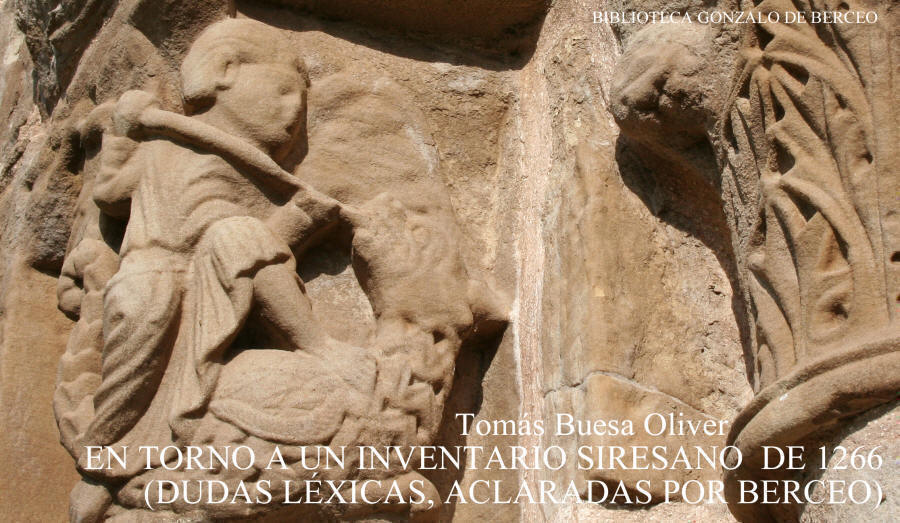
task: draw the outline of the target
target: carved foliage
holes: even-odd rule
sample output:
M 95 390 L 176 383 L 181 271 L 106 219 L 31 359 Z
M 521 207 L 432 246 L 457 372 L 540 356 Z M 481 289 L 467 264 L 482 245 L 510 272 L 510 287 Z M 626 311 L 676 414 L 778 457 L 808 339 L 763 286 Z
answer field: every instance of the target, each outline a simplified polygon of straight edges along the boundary
M 843 24 L 767 24 L 756 25 L 744 49 L 742 72 L 722 128 L 726 145 L 724 163 L 733 174 L 758 178 L 758 216 L 745 257 L 748 270 L 745 276 L 756 318 L 756 384 L 764 387 L 798 366 L 839 349 L 842 342 L 889 323 L 892 300 L 888 297 L 885 266 L 887 262 L 882 227 L 886 191 L 878 189 L 892 166 L 880 153 L 884 149 L 875 130 L 884 130 L 875 107 L 882 75 L 890 75 L 889 65 L 879 63 L 872 52 L 886 36 L 876 28 Z M 784 1 L 764 1 L 753 9 L 757 13 L 821 10 L 835 6 Z

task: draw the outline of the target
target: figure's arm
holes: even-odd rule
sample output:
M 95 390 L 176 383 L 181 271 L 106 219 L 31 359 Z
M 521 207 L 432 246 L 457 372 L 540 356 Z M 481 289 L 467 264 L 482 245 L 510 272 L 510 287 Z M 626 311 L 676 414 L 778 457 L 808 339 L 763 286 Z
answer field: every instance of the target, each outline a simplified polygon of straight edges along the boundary
M 301 191 L 309 192 L 309 197 L 327 198 L 282 169 L 272 158 L 260 149 L 216 127 L 185 115 L 161 109 L 159 100 L 152 94 L 144 91 L 134 90 L 125 92 L 116 102 L 112 117 L 113 125 L 117 135 L 141 139 L 152 136 L 162 136 L 212 152 L 224 158 L 233 164 L 240 167 L 242 173 L 279 192 L 291 193 Z
M 164 136 L 218 154 L 239 168 L 240 172 L 255 181 L 278 192 L 293 195 L 290 201 L 276 210 L 267 221 L 267 225 L 291 246 L 300 249 L 314 235 L 337 221 L 340 215 L 341 204 L 336 200 L 316 190 L 284 170 L 269 156 L 259 149 L 215 127 L 193 118 L 159 108 L 159 102 L 152 94 L 141 91 L 128 91 L 122 95 L 116 104 L 113 119 L 117 133 L 124 136 Z
M 114 217 L 127 217 L 130 210 L 131 196 L 138 183 L 140 173 L 135 161 L 130 161 L 139 143 L 127 138 L 104 134 L 99 170 L 97 174 L 93 191 L 93 199 L 103 212 Z

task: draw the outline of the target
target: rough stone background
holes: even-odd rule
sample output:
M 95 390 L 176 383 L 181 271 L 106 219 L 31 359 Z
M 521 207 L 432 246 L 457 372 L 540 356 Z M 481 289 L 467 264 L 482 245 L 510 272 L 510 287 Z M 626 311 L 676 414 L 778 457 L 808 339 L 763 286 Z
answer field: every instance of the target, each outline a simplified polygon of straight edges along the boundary
M 900 420 L 900 407 L 887 405 L 866 413 L 844 428 L 825 435 L 807 446 L 817 460 L 821 460 L 820 448 L 824 446 L 828 457 L 828 469 L 824 471 L 812 466 L 804 475 L 804 479 L 843 482 L 849 487 L 854 481 L 878 482 L 884 491 L 880 497 L 873 489 L 869 502 L 865 503 L 863 508 L 850 504 L 836 505 L 808 505 L 801 510 L 800 522 L 805 523 L 828 520 L 848 522 L 889 521 L 900 512 L 900 501 L 896 494 L 900 488 L 900 441 L 896 436 Z M 876 448 L 883 459 L 880 466 L 856 468 L 853 463 L 852 451 L 859 448 L 864 449 L 863 455 Z M 827 499 L 828 491 L 818 484 L 813 493 L 814 499 Z M 866 494 L 863 488 L 858 484 L 853 488 L 856 499 L 863 500 Z M 847 450 L 847 455 L 832 450 L 839 446 Z M 838 470 L 838 466 L 847 468 Z
M 347 71 L 363 82 L 387 77 L 403 86 L 428 119 L 440 156 L 443 175 L 462 228 L 466 265 L 490 275 L 513 302 L 511 323 L 499 342 L 466 350 L 461 356 L 440 445 L 576 445 L 603 441 L 531 436 L 462 438 L 452 412 L 477 412 L 477 419 L 543 419 L 552 427 L 555 412 L 570 412 L 578 418 L 641 418 L 650 411 L 671 410 L 717 419 L 731 419 L 753 395 L 744 368 L 743 304 L 735 284 L 731 242 L 716 193 L 702 178 L 660 176 L 659 165 L 635 153 L 634 144 L 622 138 L 612 116 L 612 79 L 618 63 L 639 27 L 591 24 L 591 10 L 657 7 L 665 2 L 591 2 L 582 0 L 475 2 L 460 11 L 451 0 L 428 2 L 347 2 L 334 9 L 326 2 L 230 2 L 4 0 L 0 2 L 0 245 L 0 463 L 0 513 L 9 521 L 66 520 L 69 490 L 78 478 L 70 458 L 59 444 L 51 407 L 56 366 L 72 323 L 56 310 L 56 286 L 80 181 L 74 176 L 64 130 L 84 110 L 79 101 L 106 102 L 127 89 L 154 87 L 176 100 L 177 66 L 193 35 L 230 9 L 286 29 L 310 68 L 313 98 L 318 80 Z M 730 520 L 725 506 L 662 505 L 635 511 L 608 506 L 468 505 L 445 507 L 445 521 L 611 521 Z M 368 307 L 341 253 L 321 252 L 306 263 L 331 268 L 307 283 L 319 314 L 329 328 L 339 333 L 350 321 L 335 312 L 352 310 L 354 329 L 363 332 Z M 524 481 L 579 479 L 569 466 L 556 473 L 524 471 Z M 852 437 L 877 441 L 896 412 Z M 717 63 L 727 64 L 735 42 L 719 34 Z M 462 479 L 516 479 L 513 472 L 468 474 Z M 711 2 L 684 0 L 683 9 L 708 8 Z M 442 493 L 455 477 L 433 477 Z M 817 522 L 823 515 L 811 509 L 803 516 Z

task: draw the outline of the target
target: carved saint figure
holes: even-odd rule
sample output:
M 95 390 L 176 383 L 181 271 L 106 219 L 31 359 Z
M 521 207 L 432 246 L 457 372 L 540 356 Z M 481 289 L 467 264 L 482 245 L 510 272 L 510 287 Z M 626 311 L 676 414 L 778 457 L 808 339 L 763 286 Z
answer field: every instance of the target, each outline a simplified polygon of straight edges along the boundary
M 311 317 L 311 308 L 296 271 L 290 247 L 336 216 L 339 203 L 308 188 L 295 184 L 293 197 L 279 206 L 272 196 L 282 190 L 286 180 L 248 165 L 242 169 L 208 150 L 166 139 L 138 142 L 124 136 L 109 136 L 93 196 L 97 205 L 109 215 L 127 213 L 128 224 L 120 251 L 120 268 L 107 285 L 104 298 L 104 337 L 102 381 L 94 397 L 95 417 L 84 438 L 84 444 L 105 445 L 118 441 L 145 411 L 161 379 L 165 364 L 166 345 L 173 342 L 175 318 L 181 313 L 193 319 L 192 352 L 194 372 L 185 374 L 173 413 L 173 428 L 187 437 L 191 429 L 175 426 L 207 405 L 227 344 L 237 333 L 252 309 L 287 349 L 314 353 L 350 383 L 365 390 L 374 372 L 370 354 L 343 345 L 323 334 Z M 274 30 L 246 30 L 245 22 L 231 21 L 206 31 L 193 46 L 183 65 L 184 97 L 192 120 L 160 111 L 156 113 L 197 129 L 196 139 L 221 140 L 225 155 L 259 157 L 253 147 L 278 160 L 298 138 L 305 99 L 305 77 L 301 61 L 282 50 L 288 47 Z M 141 92 L 127 93 L 117 104 L 115 120 L 121 134 L 140 132 L 143 122 L 154 111 L 152 98 Z M 192 288 L 191 311 L 182 306 L 188 280 Z M 162 125 L 174 134 L 177 125 Z
M 86 160 L 84 186 L 59 288 L 60 307 L 77 321 L 61 363 L 55 405 L 62 440 L 86 478 L 72 492 L 75 519 L 90 521 L 148 508 L 144 490 L 156 480 L 205 480 L 213 476 L 231 488 L 249 482 L 310 479 L 320 472 L 331 479 L 392 480 L 369 488 L 370 497 L 397 488 L 418 497 L 396 496 L 390 508 L 354 503 L 323 504 L 304 509 L 332 517 L 356 517 L 376 511 L 400 509 L 431 519 L 440 505 L 434 486 L 408 465 L 393 465 L 382 471 L 363 471 L 351 452 L 344 466 L 327 471 L 304 465 L 309 450 L 432 444 L 440 425 L 460 346 L 468 338 L 492 333 L 505 322 L 493 293 L 478 280 L 469 277 L 459 255 L 455 217 L 437 171 L 430 137 L 400 88 L 384 78 L 368 86 L 346 80 L 352 75 L 334 74 L 317 103 L 332 117 L 310 135 L 310 150 L 297 177 L 278 164 L 305 144 L 307 83 L 305 68 L 279 30 L 248 19 L 228 19 L 209 26 L 190 47 L 181 67 L 184 113 L 166 110 L 150 92 L 132 91 L 93 109 L 78 127 L 79 141 L 89 149 L 92 136 L 103 133 L 99 154 Z M 296 258 L 324 237 L 349 238 L 353 270 L 370 303 L 375 322 L 368 346 L 360 347 L 332 338 L 318 321 L 297 270 Z M 165 467 L 159 454 L 99 470 L 89 465 L 87 446 L 199 446 L 224 449 L 247 445 L 266 459 L 281 445 L 287 470 L 256 462 L 249 468 L 215 471 Z M 242 517 L 275 509 L 287 494 L 273 492 L 269 503 L 195 505 L 182 499 L 149 507 L 178 514 L 200 512 L 203 517 Z M 390 161 L 370 165 L 360 154 L 360 146 L 377 141 Z M 355 483 L 347 482 L 343 494 L 354 499 Z M 307 185 L 307 180 L 329 191 L 327 195 Z
M 290 245 L 328 219 L 334 219 L 338 202 L 306 188 L 298 190 L 292 200 L 278 207 L 268 197 L 285 183 L 253 168 L 238 169 L 219 155 L 169 140 L 154 140 L 140 145 L 126 137 L 109 136 L 105 161 L 94 188 L 94 201 L 111 216 L 128 212 L 128 225 L 120 251 L 120 268 L 108 284 L 104 300 L 104 341 L 102 382 L 94 397 L 95 417 L 85 438 L 85 444 L 104 445 L 117 441 L 136 421 L 150 401 L 165 366 L 164 345 L 172 342 L 173 321 L 182 309 L 186 273 L 190 275 L 194 290 L 192 307 L 196 310 L 193 354 L 197 367 L 193 390 L 184 396 L 177 415 L 186 415 L 206 405 L 222 353 L 255 303 L 262 320 L 290 349 L 308 351 L 332 362 L 348 381 L 364 387 L 366 370 L 371 377 L 371 357 L 361 350 L 341 348 L 319 330 L 298 277 Z M 234 156 L 253 146 L 279 160 L 299 136 L 305 96 L 305 74 L 300 60 L 283 50 L 288 47 L 274 30 L 247 30 L 240 21 L 231 21 L 206 31 L 191 49 L 182 68 L 185 101 L 200 130 L 209 136 L 235 141 Z M 140 91 L 120 99 L 117 118 L 151 107 L 152 101 Z M 351 354 L 353 367 L 339 365 Z M 139 122 L 118 122 L 125 127 Z

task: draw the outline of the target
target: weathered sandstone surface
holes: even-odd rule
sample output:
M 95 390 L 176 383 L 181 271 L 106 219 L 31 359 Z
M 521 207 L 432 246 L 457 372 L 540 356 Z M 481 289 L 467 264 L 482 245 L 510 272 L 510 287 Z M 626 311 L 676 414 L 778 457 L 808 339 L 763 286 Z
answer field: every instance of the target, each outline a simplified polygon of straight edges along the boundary
M 772 479 L 879 481 L 887 494 L 871 516 L 887 521 L 898 515 L 896 465 L 900 271 L 897 82 L 899 7 L 890 1 L 806 2 L 511 0 L 327 1 L 305 0 L 0 0 L 0 314 L 0 516 L 9 521 L 261 520 L 586 521 L 864 521 L 869 507 L 814 505 L 663 504 L 662 481 L 725 481 L 725 497 L 734 502 L 736 482 Z M 445 497 L 453 482 L 502 481 L 502 496 L 515 495 L 518 484 L 574 483 L 584 499 L 593 485 L 622 483 L 632 494 L 642 479 L 653 479 L 649 507 L 602 504 L 461 504 L 319 507 L 176 505 L 145 510 L 141 487 L 158 478 L 208 479 L 212 474 L 152 466 L 95 473 L 86 468 L 85 445 L 246 445 L 267 456 L 279 444 L 292 465 L 313 446 L 398 445 L 561 447 L 572 455 L 582 446 L 736 446 L 748 459 L 737 469 L 635 471 L 598 469 L 432 471 L 395 467 L 374 475 L 353 464 L 330 480 L 376 479 L 425 486 L 427 500 Z M 877 11 L 877 24 L 594 24 L 592 11 L 767 12 L 827 8 Z M 883 470 L 803 470 L 789 476 L 760 472 L 762 446 L 882 447 Z M 581 420 L 642 420 L 656 413 L 725 427 L 725 431 L 667 436 L 553 433 L 560 412 Z M 460 412 L 481 420 L 542 420 L 547 433 L 463 434 Z M 275 474 L 256 463 L 251 470 L 217 475 L 222 481 L 309 479 L 310 470 Z

